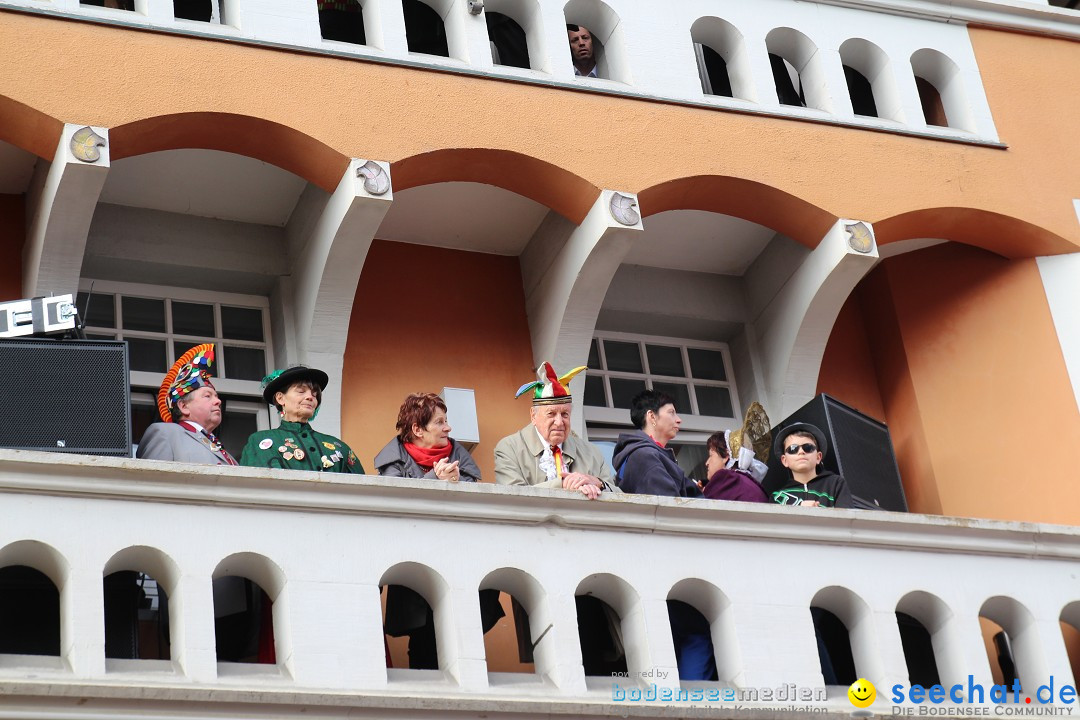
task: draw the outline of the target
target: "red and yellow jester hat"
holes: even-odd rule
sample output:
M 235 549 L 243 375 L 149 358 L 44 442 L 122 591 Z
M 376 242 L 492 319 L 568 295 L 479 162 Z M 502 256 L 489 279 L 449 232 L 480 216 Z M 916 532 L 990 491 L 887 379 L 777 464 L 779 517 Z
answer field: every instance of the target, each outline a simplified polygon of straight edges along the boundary
M 209 370 L 214 358 L 214 345 L 210 342 L 192 348 L 182 355 L 174 364 L 161 384 L 157 398 L 157 403 L 160 416 L 166 422 L 174 421 L 172 412 L 180 398 L 201 387 L 213 387 Z
M 514 397 L 519 397 L 531 389 L 535 390 L 532 403 L 534 406 L 541 405 L 570 403 L 572 398 L 566 386 L 573 377 L 587 369 L 586 365 L 578 367 L 559 377 L 549 362 L 545 361 L 537 370 L 538 380 L 526 384 L 520 387 Z

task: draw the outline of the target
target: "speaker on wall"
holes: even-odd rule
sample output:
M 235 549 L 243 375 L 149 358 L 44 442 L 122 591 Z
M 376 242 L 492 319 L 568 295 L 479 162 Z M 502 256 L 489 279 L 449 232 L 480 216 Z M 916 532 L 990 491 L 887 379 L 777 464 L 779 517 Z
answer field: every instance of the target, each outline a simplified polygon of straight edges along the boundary
M 821 394 L 772 428 L 774 438 L 786 427 L 796 422 L 810 423 L 820 428 L 827 438 L 829 447 L 823 461 L 825 468 L 843 476 L 856 500 L 857 506 L 904 512 L 908 509 L 888 426 L 825 394 Z M 770 457 L 768 473 L 762 486 L 769 494 L 783 485 L 789 476 L 778 457 Z
M 0 447 L 18 449 L 119 456 L 131 456 L 130 396 L 127 344 L 119 341 L 26 339 L 0 339 L 0 411 L 5 419 L 0 425 Z

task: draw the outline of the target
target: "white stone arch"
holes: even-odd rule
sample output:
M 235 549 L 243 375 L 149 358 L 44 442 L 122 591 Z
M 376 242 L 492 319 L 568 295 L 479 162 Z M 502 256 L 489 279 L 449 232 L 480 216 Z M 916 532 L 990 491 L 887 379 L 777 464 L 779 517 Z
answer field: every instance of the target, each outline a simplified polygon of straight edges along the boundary
M 961 71 L 957 63 L 940 51 L 929 48 L 921 48 L 912 54 L 910 60 L 912 71 L 915 76 L 929 82 L 939 93 L 949 127 L 971 132 L 977 132 L 976 122 L 966 92 Z
M 867 603 L 858 595 L 849 589 L 841 586 L 830 586 L 817 591 L 809 605 L 827 610 L 841 620 L 847 629 L 852 655 L 855 665 L 856 674 L 876 685 L 882 684 L 885 679 L 884 666 L 881 659 L 874 624 L 873 612 Z
M 444 578 L 431 567 L 417 562 L 406 561 L 393 565 L 382 574 L 378 584 L 380 588 L 389 585 L 402 585 L 421 595 L 431 608 L 434 619 L 439 669 L 456 678 L 460 675 L 459 661 L 460 652 L 455 631 L 455 627 L 451 588 Z
M 730 22 L 715 16 L 699 17 L 690 28 L 692 41 L 709 47 L 723 58 L 726 64 L 733 97 L 756 102 L 757 98 L 746 42 L 742 33 Z
M 704 615 L 710 623 L 713 648 L 719 681 L 740 687 L 745 685 L 744 669 L 734 616 L 730 601 L 726 594 L 710 582 L 697 578 L 686 578 L 674 584 L 667 595 L 667 600 L 679 600 L 692 606 Z
M 70 565 L 67 560 L 58 550 L 42 542 L 33 540 L 23 540 L 11 543 L 0 549 L 0 569 L 13 566 L 24 566 L 44 574 L 55 586 L 59 595 L 60 615 L 58 619 L 60 634 L 60 656 L 70 659 L 76 635 L 75 621 L 76 615 L 75 600 L 68 586 L 68 580 L 71 573 Z
M 595 47 L 598 74 L 601 77 L 631 85 L 633 81 L 630 66 L 630 57 L 619 15 L 606 3 L 601 0 L 569 0 L 564 7 L 565 22 L 587 27 L 599 45 Z
M 595 573 L 584 578 L 577 586 L 574 596 L 591 596 L 599 599 L 611 607 L 619 615 L 623 646 L 625 651 L 627 669 L 630 677 L 635 677 L 653 667 L 652 656 L 645 619 L 645 612 L 640 596 L 630 584 L 616 575 L 605 573 Z
M 517 568 L 505 567 L 494 570 L 486 575 L 479 585 L 479 590 L 495 589 L 509 594 L 520 603 L 528 615 L 534 656 L 534 663 L 537 674 L 556 681 L 558 656 L 555 636 L 561 629 L 555 627 L 553 614 L 543 586 L 530 574 Z
M 911 591 L 903 596 L 897 604 L 896 611 L 907 614 L 919 621 L 930 634 L 940 681 L 943 686 L 949 687 L 966 679 L 968 671 L 965 666 L 965 658 L 961 647 L 955 615 L 949 606 L 938 596 L 924 591 Z
M 1031 611 L 1023 604 L 1011 597 L 998 595 L 991 597 L 982 604 L 978 614 L 1000 626 L 1008 637 L 1016 667 L 1016 672 L 1022 687 L 1035 689 L 1050 675 L 1039 633 L 1038 625 Z
M 115 553 L 104 566 L 102 573 L 102 580 L 117 572 L 130 571 L 144 573 L 153 579 L 164 592 L 168 600 L 169 614 L 170 659 L 179 663 L 182 667 L 184 663 L 183 640 L 185 636 L 184 629 L 183 594 L 178 592 L 180 577 L 180 569 L 172 558 L 161 550 L 146 546 L 130 546 Z
M 904 123 L 905 119 L 902 101 L 891 68 L 889 56 L 877 45 L 862 38 L 850 38 L 840 45 L 840 57 L 843 65 L 848 66 L 862 74 L 871 84 L 878 117 Z
M 809 37 L 794 28 L 786 27 L 778 27 L 770 31 L 765 38 L 768 53 L 780 56 L 794 69 L 802 86 L 807 107 L 830 112 L 835 111 L 827 83 L 826 70 L 819 48 Z
M 551 60 L 546 48 L 545 37 L 541 7 L 537 0 L 485 0 L 485 12 L 497 12 L 505 15 L 512 19 L 525 31 L 528 48 L 531 69 L 547 73 L 551 73 Z
M 228 556 L 219 562 L 212 575 L 212 580 L 231 576 L 244 578 L 258 585 L 271 600 L 274 643 L 277 664 L 291 672 L 293 664 L 291 631 L 288 608 L 287 579 L 282 569 L 274 562 L 265 556 L 254 552 L 239 552 Z

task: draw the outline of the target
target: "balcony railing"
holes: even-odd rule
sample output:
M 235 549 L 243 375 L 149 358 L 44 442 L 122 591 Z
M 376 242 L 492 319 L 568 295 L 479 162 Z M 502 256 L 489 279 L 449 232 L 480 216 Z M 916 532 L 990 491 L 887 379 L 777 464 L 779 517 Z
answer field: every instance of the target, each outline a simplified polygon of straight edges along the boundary
M 71 698 L 94 698 L 97 711 L 136 702 L 166 710 L 180 702 L 247 712 L 281 706 L 317 706 L 330 713 L 349 708 L 411 708 L 418 712 L 609 714 L 614 704 L 647 715 L 652 705 L 613 698 L 613 685 L 649 692 L 793 687 L 838 713 L 852 710 L 840 688 L 825 688 L 810 607 L 828 610 L 846 626 L 856 673 L 877 685 L 881 704 L 893 684 L 911 684 L 896 613 L 914 617 L 927 631 L 941 684 L 993 683 L 979 616 L 1007 632 L 1019 678 L 1027 693 L 1048 679 L 1074 685 L 1060 623 L 1078 623 L 1075 569 L 1080 553 L 1080 531 L 1067 527 L 850 510 L 800 508 L 626 495 L 591 502 L 562 491 L 194 465 L 0 450 L 0 568 L 24 566 L 45 574 L 59 595 L 59 653 L 54 656 L 0 655 L 0 683 L 17 707 L 68 706 Z M 106 660 L 104 577 L 117 570 L 147 573 L 169 597 L 170 660 Z M 262 665 L 220 661 L 216 646 L 214 577 L 246 577 L 264 590 L 272 605 L 274 659 Z M 379 589 L 386 584 L 408 585 L 431 604 L 438 643 L 438 670 L 387 669 Z M 509 592 L 529 615 L 535 674 L 489 673 L 478 597 L 481 588 Z M 618 615 L 628 678 L 585 677 L 575 596 L 600 598 Z M 688 602 L 709 621 L 720 683 L 680 684 L 667 601 Z

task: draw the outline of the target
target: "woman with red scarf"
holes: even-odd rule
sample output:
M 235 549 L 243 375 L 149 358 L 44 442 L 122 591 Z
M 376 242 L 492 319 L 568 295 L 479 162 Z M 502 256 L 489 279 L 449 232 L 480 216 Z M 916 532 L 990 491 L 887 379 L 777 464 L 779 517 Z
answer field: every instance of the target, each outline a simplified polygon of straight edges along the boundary
M 468 451 L 449 437 L 451 428 L 447 420 L 445 402 L 435 393 L 415 393 L 406 397 L 399 411 L 396 426 L 398 434 L 374 458 L 378 474 L 385 476 L 435 479 L 451 482 L 480 480 L 480 471 Z M 409 667 L 413 669 L 439 669 L 433 612 L 426 599 L 410 588 L 391 584 L 387 589 L 385 633 L 393 637 L 409 636 Z M 492 597 L 485 598 L 482 590 L 482 605 L 489 605 Z M 494 592 L 494 602 L 498 606 L 498 593 Z
M 451 428 L 447 421 L 446 406 L 443 400 L 435 393 L 415 393 L 406 397 L 399 411 L 396 426 L 398 435 L 387 444 L 375 457 L 375 464 L 378 474 L 387 476 L 436 479 L 452 482 L 464 481 L 473 482 L 481 480 L 479 468 L 466 449 L 449 437 Z

